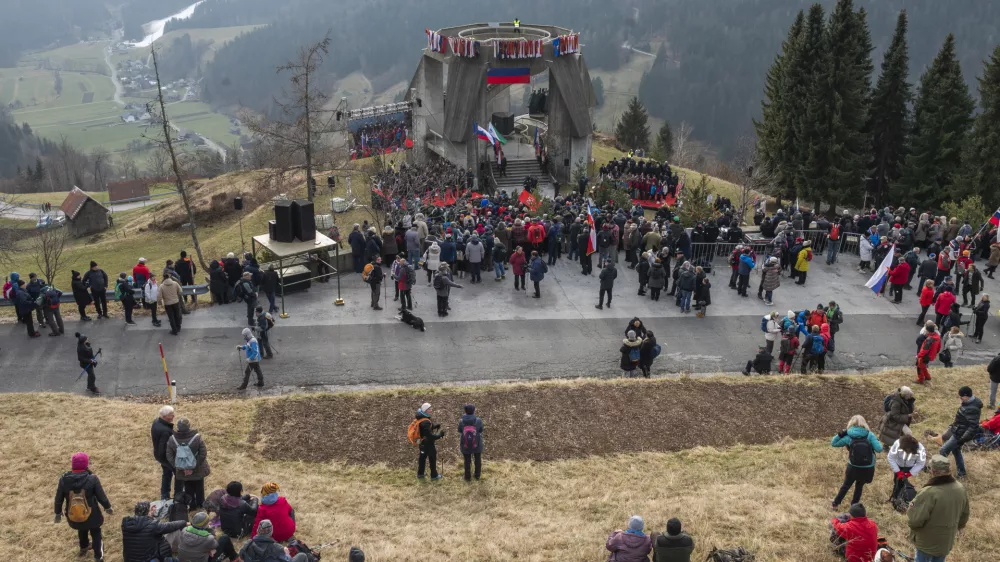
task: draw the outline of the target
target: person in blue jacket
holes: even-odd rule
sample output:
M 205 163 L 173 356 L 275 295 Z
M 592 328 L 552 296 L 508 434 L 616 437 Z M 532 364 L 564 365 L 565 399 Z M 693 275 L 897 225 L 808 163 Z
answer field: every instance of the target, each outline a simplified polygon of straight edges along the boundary
M 832 503 L 832 508 L 836 510 L 852 485 L 854 485 L 854 491 L 851 502 L 852 505 L 860 502 L 864 485 L 872 482 L 875 468 L 875 454 L 883 451 L 882 444 L 869 427 L 863 416 L 855 415 L 849 420 L 847 429 L 834 436 L 831 442 L 832 447 L 845 447 L 848 451 L 848 462 L 843 483 Z
M 534 289 L 534 293 L 533 298 L 540 298 L 540 287 L 539 283 L 544 279 L 544 274 L 549 270 L 544 260 L 540 258 L 537 251 L 531 251 L 531 260 L 529 266 L 530 278 L 533 283 Z
M 263 375 L 260 366 L 261 357 L 259 345 L 250 328 L 243 328 L 242 333 L 245 343 L 237 346 L 237 349 L 245 351 L 247 362 L 247 366 L 245 370 L 243 382 L 237 390 L 246 390 L 249 380 L 251 371 L 255 372 L 257 376 L 257 380 L 256 387 L 264 387 Z

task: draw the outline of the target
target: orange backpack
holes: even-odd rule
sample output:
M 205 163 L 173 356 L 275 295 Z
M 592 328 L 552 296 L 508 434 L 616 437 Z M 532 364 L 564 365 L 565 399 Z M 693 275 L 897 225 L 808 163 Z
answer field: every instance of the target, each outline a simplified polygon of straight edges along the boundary
M 430 418 L 416 418 L 408 425 L 407 435 L 409 442 L 415 446 L 419 446 L 421 442 L 420 431 L 420 424 L 425 421 L 430 422 Z

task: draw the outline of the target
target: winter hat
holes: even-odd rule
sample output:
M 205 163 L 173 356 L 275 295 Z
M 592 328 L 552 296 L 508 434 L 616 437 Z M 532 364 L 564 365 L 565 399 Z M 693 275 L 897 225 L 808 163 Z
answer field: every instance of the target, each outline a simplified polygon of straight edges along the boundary
M 176 424 L 176 428 L 178 433 L 182 432 L 186 432 L 190 430 L 190 421 L 186 418 L 182 417 L 177 420 Z
M 680 520 L 676 518 L 671 518 L 667 523 L 666 529 L 669 536 L 676 536 L 681 533 L 682 527 Z
M 252 336 L 252 331 L 248 328 L 244 328 L 241 333 L 246 340 L 249 340 Z
M 931 457 L 929 464 L 932 471 L 939 472 L 950 472 L 951 467 L 948 458 L 938 454 Z
M 635 331 L 631 330 L 629 330 L 626 335 L 629 340 L 634 340 L 636 339 L 636 335 Z
M 96 261 L 91 261 L 90 264 L 90 268 L 97 267 L 97 265 L 98 265 Z
M 210 521 L 209 515 L 204 511 L 198 511 L 191 519 L 191 524 L 194 528 L 199 529 L 205 529 L 208 525 Z
M 76 271 L 77 270 L 72 270 L 71 273 L 72 277 L 75 277 L 73 278 L 80 276 L 80 272 Z
M 273 531 L 273 527 L 272 523 L 269 519 L 261 520 L 257 528 L 257 535 L 265 537 L 271 537 Z
M 83 343 L 87 340 L 86 336 L 78 332 L 74 334 L 76 338 L 77 338 L 79 343 Z
M 973 396 L 973 392 L 971 388 L 968 386 L 964 386 L 959 389 L 958 394 L 961 397 L 969 397 Z
M 913 392 L 911 388 L 907 386 L 902 386 L 899 390 L 899 394 L 905 398 L 911 398 L 914 396 Z
M 465 413 L 471 415 L 475 413 L 476 408 L 474 404 L 465 404 L 464 409 Z
M 856 503 L 851 505 L 848 512 L 852 517 L 866 517 L 867 514 L 865 506 L 861 503 Z
M 126 277 L 126 278 L 129 283 L 133 283 L 134 281 L 134 280 L 133 276 L 130 275 Z
M 349 562 L 365 562 L 365 555 L 361 549 L 357 547 L 351 547 L 349 554 Z
M 142 257 L 141 256 L 138 260 L 139 263 L 144 264 L 146 262 L 146 258 Z
M 420 410 L 424 412 L 426 412 L 432 408 L 431 404 L 426 402 L 421 405 Z
M 226 493 L 231 496 L 237 497 L 241 496 L 243 491 L 243 487 L 241 483 L 237 481 L 231 481 L 226 487 Z
M 140 501 L 135 504 L 134 509 L 134 515 L 138 517 L 143 517 L 148 516 L 151 508 L 151 503 L 147 501 Z
M 71 467 L 73 471 L 83 471 L 88 469 L 89 465 L 89 457 L 86 453 L 82 452 L 77 452 L 72 455 L 71 460 Z
M 279 490 L 279 485 L 274 482 L 266 482 L 262 487 L 261 491 L 261 495 L 267 495 L 275 493 Z
M 233 252 L 229 252 L 227 255 L 227 259 L 230 258 L 234 258 L 235 256 Z M 357 227 L 357 225 L 354 226 Z
M 630 517 L 628 525 L 630 531 L 636 531 L 641 532 L 644 527 L 644 520 L 639 515 L 635 515 Z

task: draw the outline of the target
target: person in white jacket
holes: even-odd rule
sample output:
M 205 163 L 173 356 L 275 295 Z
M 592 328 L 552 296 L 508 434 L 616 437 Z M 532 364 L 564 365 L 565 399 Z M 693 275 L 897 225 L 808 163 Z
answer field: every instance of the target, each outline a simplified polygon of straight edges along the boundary
M 160 327 L 162 323 L 157 318 L 157 299 L 159 292 L 159 287 L 154 273 L 150 272 L 149 277 L 142 289 L 143 293 L 143 299 L 151 313 L 152 323 L 155 327 Z
M 859 251 L 860 257 L 859 272 L 866 272 L 870 270 L 874 246 L 865 234 L 861 234 L 859 242 Z
M 908 427 L 903 426 L 903 435 L 892 444 L 887 455 L 887 460 L 892 470 L 894 483 L 890 499 L 894 498 L 905 485 L 906 481 L 910 476 L 920 473 L 926 464 L 926 449 L 911 433 Z
M 773 354 L 774 343 L 781 337 L 781 320 L 780 316 L 776 311 L 767 316 L 765 336 L 765 343 L 768 353 Z
M 440 265 L 440 259 L 441 249 L 437 242 L 432 242 L 424 254 L 422 258 L 424 262 L 425 269 L 427 273 L 428 285 L 431 285 L 432 277 L 436 271 L 437 272 Z

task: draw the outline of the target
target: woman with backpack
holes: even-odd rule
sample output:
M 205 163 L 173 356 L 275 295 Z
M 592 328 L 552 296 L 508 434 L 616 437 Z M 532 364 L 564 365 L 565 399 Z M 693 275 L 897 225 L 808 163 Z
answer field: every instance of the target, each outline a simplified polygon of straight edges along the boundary
M 176 423 L 176 430 L 167 443 L 166 458 L 175 471 L 176 479 L 183 484 L 183 491 L 191 500 L 190 508 L 202 508 L 205 499 L 204 480 L 210 473 L 210 468 L 207 458 L 207 448 L 201 435 L 196 430 L 191 428 L 190 421 L 186 418 L 179 418 Z
M 843 483 L 833 501 L 831 507 L 836 511 L 853 484 L 854 492 L 850 503 L 853 505 L 861 500 L 864 485 L 872 482 L 875 468 L 875 454 L 883 450 L 882 445 L 869 427 L 863 416 L 855 415 L 849 420 L 847 428 L 833 437 L 830 445 L 836 448 L 843 447 L 848 448 L 848 460 Z
M 65 514 L 69 526 L 78 532 L 80 557 L 86 556 L 88 550 L 93 549 L 95 561 L 101 562 L 104 558 L 102 539 L 102 527 L 104 520 L 100 506 L 111 516 L 113 509 L 103 489 L 99 478 L 89 470 L 89 456 L 82 452 L 76 452 L 71 459 L 71 471 L 63 474 L 59 482 L 54 503 L 55 516 L 54 521 L 57 525 Z
M 883 405 L 885 413 L 882 419 L 879 435 L 880 440 L 885 447 L 891 446 L 904 432 L 904 427 L 908 427 L 912 422 L 912 416 L 915 410 L 915 399 L 913 391 L 907 386 L 902 386 L 896 391 L 885 397 Z
M 473 476 L 478 482 L 481 475 L 481 455 L 483 451 L 483 445 L 482 434 L 484 430 L 484 425 L 482 419 L 475 415 L 475 404 L 465 404 L 464 409 L 464 414 L 460 419 L 458 426 L 460 450 L 464 458 L 464 478 L 468 483 Z M 470 470 L 474 459 L 474 475 Z
M 133 287 L 133 278 L 127 275 L 123 271 L 116 282 L 115 296 L 120 302 L 122 306 L 125 318 L 126 324 L 133 325 L 136 323 L 132 320 L 133 313 L 136 303 Z
M 626 378 L 633 378 L 635 375 L 635 370 L 638 368 L 641 355 L 640 347 L 643 340 L 638 338 L 635 331 L 629 330 L 620 349 L 621 356 L 620 363 L 620 367 L 623 373 Z
M 790 373 L 799 345 L 796 328 L 793 320 L 791 326 L 786 327 L 783 331 L 782 339 L 780 343 L 779 352 L 779 373 L 784 374 Z

